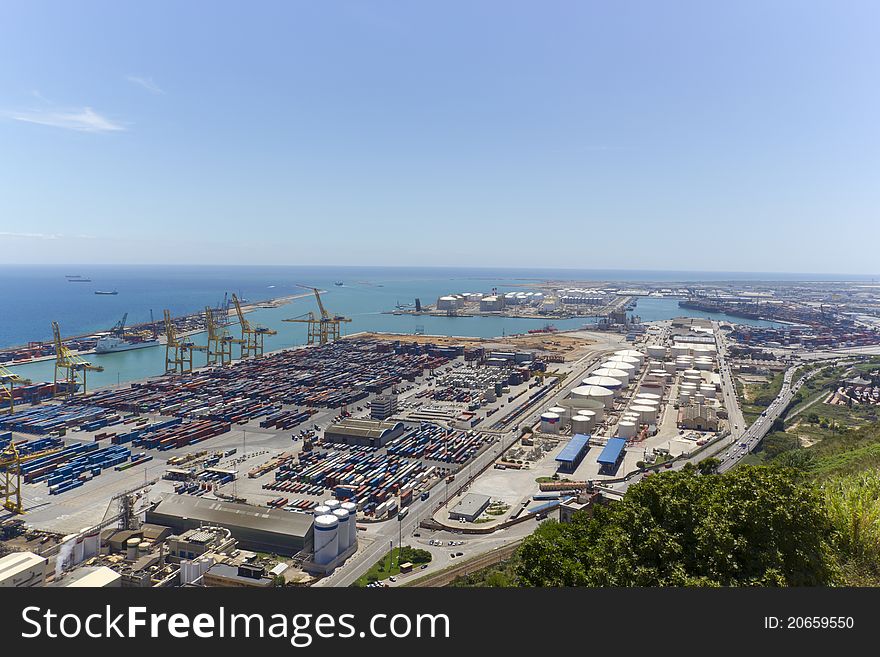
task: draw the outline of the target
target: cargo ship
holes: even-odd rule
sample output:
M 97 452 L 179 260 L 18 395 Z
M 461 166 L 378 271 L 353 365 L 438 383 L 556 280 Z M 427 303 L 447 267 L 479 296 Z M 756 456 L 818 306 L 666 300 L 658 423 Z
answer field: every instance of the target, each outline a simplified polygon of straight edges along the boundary
M 156 339 L 150 339 L 140 340 L 120 337 L 115 335 L 110 335 L 98 339 L 95 349 L 95 354 L 111 353 L 143 348 L 157 346 L 161 343 Z
M 117 295 L 119 291 L 113 290 L 115 291 L 95 291 L 94 294 L 99 295 Z
M 333 283 L 335 284 L 333 285 L 338 286 L 342 286 L 345 284 L 341 281 L 337 281 Z
M 67 280 L 72 283 L 77 282 L 91 282 L 91 279 L 85 278 L 68 278 Z

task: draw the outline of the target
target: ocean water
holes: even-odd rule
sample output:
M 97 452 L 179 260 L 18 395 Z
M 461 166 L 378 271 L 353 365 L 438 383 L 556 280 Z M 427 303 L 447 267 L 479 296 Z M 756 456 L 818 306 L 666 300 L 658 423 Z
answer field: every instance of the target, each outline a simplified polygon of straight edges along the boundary
M 532 282 L 550 279 L 683 282 L 713 280 L 733 280 L 732 275 L 691 272 L 654 272 L 467 269 L 344 267 L 18 266 L 1 266 L 0 275 L 0 347 L 51 339 L 51 321 L 58 321 L 65 336 L 108 329 L 128 312 L 128 325 L 149 321 L 151 309 L 158 320 L 166 307 L 175 315 L 194 312 L 222 301 L 225 292 L 234 293 L 250 302 L 303 293 L 298 283 L 328 290 L 321 296 L 329 311 L 350 317 L 354 321 L 344 325 L 344 333 L 382 331 L 412 334 L 418 330 L 431 335 L 494 337 L 544 326 L 546 320 L 487 317 L 435 317 L 386 314 L 399 303 L 434 303 L 439 295 L 464 292 L 514 291 Z M 92 363 L 104 366 L 104 372 L 89 373 L 89 388 L 161 374 L 164 370 L 164 346 L 88 357 Z M 279 334 L 265 338 L 267 351 L 305 343 L 307 325 L 282 321 L 286 318 L 299 316 L 318 308 L 312 295 L 274 309 L 260 309 L 247 315 L 250 322 L 276 329 Z M 771 324 L 678 308 L 676 299 L 640 298 L 635 312 L 644 322 L 685 315 L 725 319 L 756 325 Z M 53 379 L 53 363 L 48 361 L 15 367 L 16 371 L 36 381 Z M 558 329 L 578 328 L 592 322 L 588 319 L 553 320 Z M 69 283 L 64 275 L 79 275 L 91 279 L 92 283 Z M 117 290 L 117 296 L 95 296 L 94 290 Z M 204 355 L 196 354 L 195 365 L 203 363 Z M 195 335 L 195 342 L 204 343 L 204 335 Z

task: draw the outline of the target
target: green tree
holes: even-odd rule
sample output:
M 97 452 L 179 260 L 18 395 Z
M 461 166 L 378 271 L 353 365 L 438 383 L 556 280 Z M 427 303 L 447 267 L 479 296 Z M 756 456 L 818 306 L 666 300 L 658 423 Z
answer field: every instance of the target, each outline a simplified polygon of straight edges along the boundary
M 720 464 L 720 462 L 717 458 L 712 457 L 705 459 L 699 463 L 698 469 L 701 474 L 706 475 L 712 474 L 716 473 L 717 469 Z
M 830 525 L 817 488 L 788 468 L 743 466 L 722 475 L 707 477 L 684 471 L 659 474 L 630 487 L 621 502 L 595 508 L 591 517 L 577 513 L 572 524 L 545 523 L 521 545 L 516 573 L 521 586 L 646 586 L 829 585 L 838 579 L 828 540 Z

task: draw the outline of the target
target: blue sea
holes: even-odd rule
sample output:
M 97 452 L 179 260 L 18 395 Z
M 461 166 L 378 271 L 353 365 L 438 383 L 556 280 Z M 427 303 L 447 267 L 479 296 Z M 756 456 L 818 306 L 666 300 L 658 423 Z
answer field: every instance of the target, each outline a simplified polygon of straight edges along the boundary
M 161 318 L 166 307 L 175 315 L 195 312 L 223 301 L 224 293 L 234 293 L 250 302 L 303 293 L 302 284 L 328 290 L 322 297 L 329 311 L 350 317 L 354 321 L 344 326 L 344 332 L 382 331 L 412 334 L 418 331 L 433 335 L 491 337 L 527 331 L 547 323 L 543 320 L 490 317 L 452 318 L 385 314 L 399 303 L 412 304 L 417 297 L 425 304 L 434 303 L 438 296 L 451 293 L 521 290 L 521 285 L 549 280 L 616 281 L 630 283 L 642 281 L 667 282 L 774 280 L 821 280 L 813 275 L 745 274 L 736 273 L 446 268 L 224 266 L 40 266 L 0 266 L 0 347 L 51 339 L 51 321 L 59 321 L 63 335 L 69 336 L 109 329 L 127 312 L 129 325 Z M 90 374 L 90 388 L 161 374 L 164 369 L 164 347 L 101 355 L 89 355 L 89 361 L 104 366 L 104 372 Z M 311 295 L 276 309 L 260 309 L 248 315 L 249 321 L 276 329 L 279 334 L 266 339 L 267 350 L 304 344 L 306 336 L 305 324 L 283 322 L 283 318 L 299 316 L 317 307 Z M 706 317 L 759 325 L 769 324 L 679 308 L 675 299 L 641 298 L 635 312 L 644 322 L 684 315 Z M 43 362 L 16 367 L 16 371 L 34 380 L 52 380 L 53 362 Z M 583 319 L 553 321 L 559 329 L 580 328 L 591 321 Z M 91 279 L 91 283 L 69 283 L 66 275 L 76 275 Z M 116 296 L 94 295 L 95 290 L 118 291 Z

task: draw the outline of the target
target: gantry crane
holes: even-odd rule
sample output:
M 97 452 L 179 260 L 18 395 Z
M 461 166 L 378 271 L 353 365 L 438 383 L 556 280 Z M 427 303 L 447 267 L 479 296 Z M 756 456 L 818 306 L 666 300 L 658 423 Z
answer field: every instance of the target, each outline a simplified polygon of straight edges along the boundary
M 62 451 L 64 447 L 55 447 L 24 456 L 20 455 L 14 441 L 10 441 L 8 445 L 0 451 L 0 495 L 4 509 L 13 513 L 21 514 L 24 512 L 21 495 L 21 464 L 31 460 Z
M 251 325 L 246 318 L 241 308 L 240 302 L 235 293 L 232 293 L 232 301 L 235 307 L 241 328 L 242 336 L 239 342 L 241 349 L 241 358 L 244 359 L 251 356 L 260 357 L 264 354 L 264 337 L 267 335 L 276 335 L 277 331 L 261 326 Z
M 192 340 L 186 337 L 178 336 L 170 311 L 165 308 L 164 313 L 164 319 L 166 338 L 166 374 L 192 372 L 193 368 L 193 351 L 206 351 L 207 347 L 194 344 Z
M 128 313 L 126 312 L 123 316 L 121 320 L 117 322 L 111 330 L 111 334 L 120 338 L 124 338 L 124 333 L 125 327 L 127 320 Z
M 103 372 L 104 367 L 93 365 L 72 352 L 63 342 L 58 323 L 53 320 L 52 324 L 56 356 L 54 372 L 53 395 L 58 395 L 59 369 L 64 372 L 63 380 L 66 384 L 66 394 L 71 397 L 75 394 L 77 386 L 81 379 L 83 393 L 87 392 L 87 371 Z
M 301 288 L 310 290 L 314 293 L 320 312 L 320 319 L 312 312 L 293 318 L 282 320 L 290 322 L 307 323 L 308 329 L 307 344 L 316 344 L 323 345 L 340 338 L 341 334 L 341 323 L 350 323 L 352 319 L 339 315 L 331 315 L 324 306 L 320 296 L 320 290 L 314 287 L 297 284 Z
M 26 385 L 30 383 L 30 380 L 20 376 L 0 365 L 0 411 L 2 413 L 8 402 L 8 413 L 14 413 L 14 388 L 15 384 L 21 384 Z
M 232 346 L 234 342 L 241 343 L 231 336 L 225 326 L 219 321 L 215 314 L 217 310 L 207 306 L 205 310 L 208 342 L 207 343 L 207 365 L 225 365 L 232 361 Z

